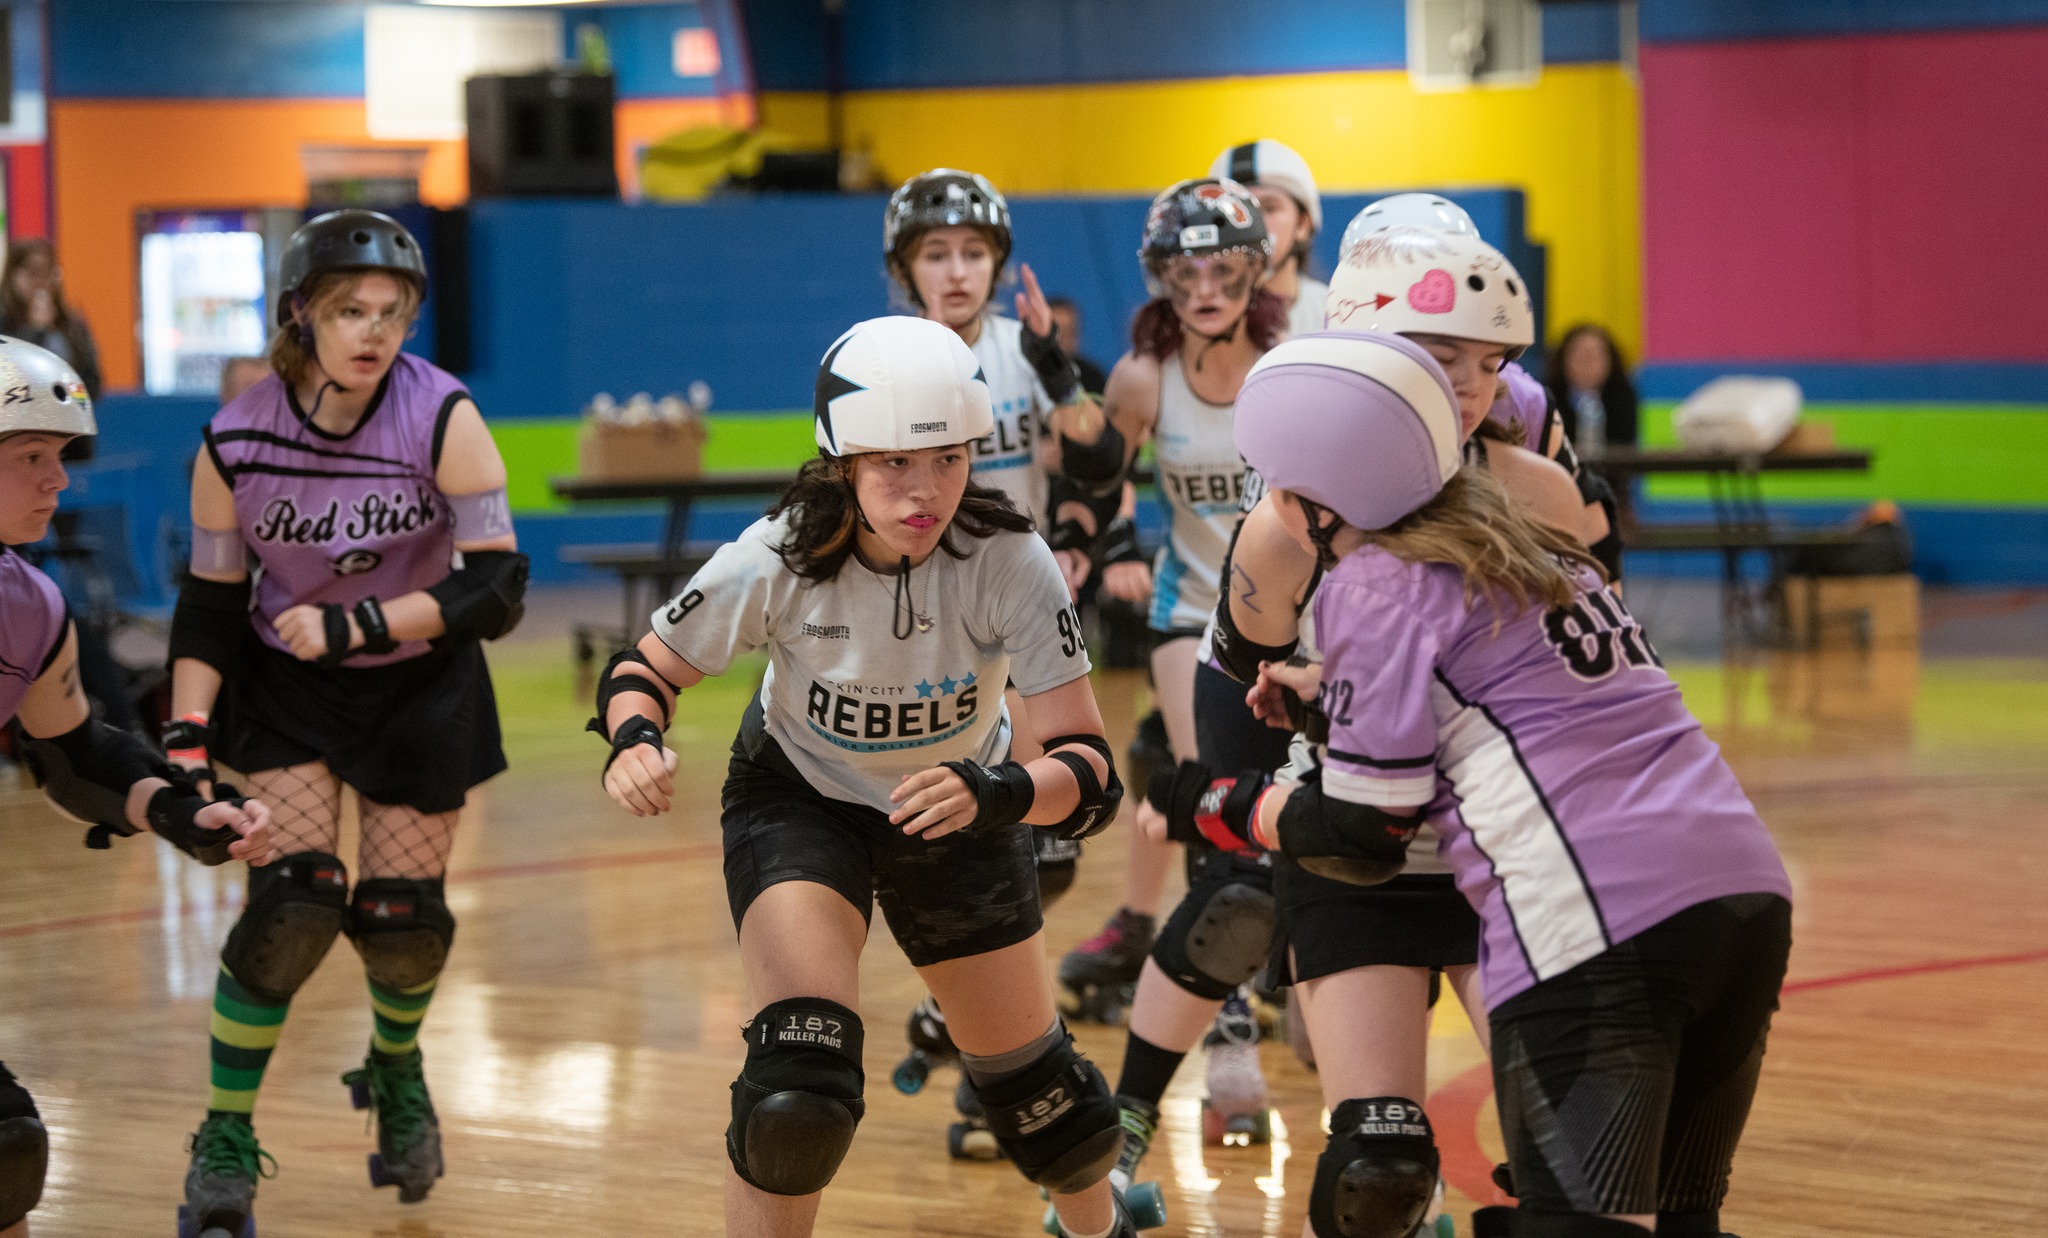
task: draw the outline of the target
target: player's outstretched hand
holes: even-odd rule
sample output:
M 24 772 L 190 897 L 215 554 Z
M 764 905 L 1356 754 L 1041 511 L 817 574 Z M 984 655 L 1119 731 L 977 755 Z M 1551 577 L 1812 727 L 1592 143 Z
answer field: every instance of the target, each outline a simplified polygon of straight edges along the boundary
M 674 793 L 673 772 L 677 766 L 677 756 L 672 750 L 650 744 L 635 744 L 620 751 L 604 774 L 604 787 L 615 802 L 637 817 L 657 816 L 671 807 Z
M 1144 604 L 1149 600 L 1152 590 L 1152 580 L 1149 565 L 1141 560 L 1111 563 L 1103 569 L 1101 589 L 1111 597 L 1135 604 Z
M 889 814 L 891 822 L 900 826 L 905 834 L 932 840 L 966 827 L 974 821 L 979 809 L 977 798 L 959 774 L 942 766 L 907 775 L 891 794 L 891 801 L 898 806 Z
M 260 800 L 251 798 L 237 803 L 225 801 L 208 804 L 195 815 L 193 824 L 206 829 L 230 828 L 240 837 L 228 846 L 230 856 L 254 866 L 262 866 L 277 858 L 279 853 L 275 840 L 274 822 L 269 807 Z

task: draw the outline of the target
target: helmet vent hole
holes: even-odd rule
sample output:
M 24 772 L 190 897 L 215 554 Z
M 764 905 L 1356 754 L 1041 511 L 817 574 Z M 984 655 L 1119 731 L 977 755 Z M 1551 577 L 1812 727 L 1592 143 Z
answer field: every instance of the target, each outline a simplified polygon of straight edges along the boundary
M 1513 279 L 1504 280 L 1506 289 L 1510 295 L 1520 295 L 1520 291 Z
M 392 238 L 395 247 L 401 249 L 410 247 L 410 241 L 403 235 L 399 235 Z
M 71 397 L 69 391 L 61 384 L 53 384 L 52 391 L 55 398 L 60 402 L 68 402 Z
M 364 230 L 358 229 L 351 234 L 351 240 L 358 245 L 365 245 L 369 244 L 372 238 L 368 232 Z
M 1469 287 L 1475 291 L 1483 291 L 1485 287 L 1485 282 L 1482 277 L 1476 274 L 1468 275 L 1467 283 Z

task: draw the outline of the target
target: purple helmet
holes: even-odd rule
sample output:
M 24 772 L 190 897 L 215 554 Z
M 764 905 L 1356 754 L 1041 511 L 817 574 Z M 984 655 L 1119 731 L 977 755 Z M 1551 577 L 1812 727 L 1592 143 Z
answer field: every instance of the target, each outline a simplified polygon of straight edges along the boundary
M 1431 500 L 1460 466 L 1460 408 L 1446 375 L 1424 349 L 1399 335 L 1334 330 L 1291 337 L 1263 355 L 1245 378 L 1236 403 L 1233 438 L 1240 453 L 1271 488 L 1285 489 L 1335 513 L 1347 524 L 1362 530 L 1385 529 Z

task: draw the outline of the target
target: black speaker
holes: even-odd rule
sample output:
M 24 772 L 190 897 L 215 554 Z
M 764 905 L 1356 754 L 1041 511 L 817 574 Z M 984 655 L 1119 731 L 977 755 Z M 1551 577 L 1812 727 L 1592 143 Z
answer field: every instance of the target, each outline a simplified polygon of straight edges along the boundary
M 466 83 L 470 194 L 479 197 L 562 195 L 567 196 L 617 196 L 618 186 L 615 165 L 614 80 L 610 75 L 552 72 L 523 75 L 490 75 L 470 78 Z

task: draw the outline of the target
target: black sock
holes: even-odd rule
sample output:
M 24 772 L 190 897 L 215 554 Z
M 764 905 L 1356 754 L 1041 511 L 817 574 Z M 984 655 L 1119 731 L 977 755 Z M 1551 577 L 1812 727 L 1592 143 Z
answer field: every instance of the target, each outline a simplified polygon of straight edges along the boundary
M 1156 1046 L 1133 1032 L 1129 1034 L 1119 1082 L 1116 1091 L 1119 1096 L 1127 1096 L 1142 1100 L 1156 1107 L 1160 1102 L 1185 1054 Z

